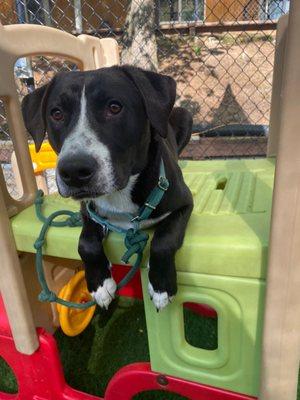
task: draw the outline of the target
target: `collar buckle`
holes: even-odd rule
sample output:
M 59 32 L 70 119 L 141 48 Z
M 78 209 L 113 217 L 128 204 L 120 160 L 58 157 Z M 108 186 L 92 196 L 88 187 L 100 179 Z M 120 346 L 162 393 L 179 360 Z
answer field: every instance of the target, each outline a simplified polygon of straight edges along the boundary
M 140 220 L 140 216 L 138 215 L 134 217 L 129 221 L 132 222 L 139 221 Z
M 160 176 L 159 179 L 157 186 L 162 190 L 165 191 L 167 191 L 169 187 L 169 182 L 167 178 L 166 177 Z
M 143 204 L 145 205 L 143 206 L 145 206 L 151 209 L 152 211 L 156 209 L 156 206 L 154 206 L 148 202 L 147 202 Z

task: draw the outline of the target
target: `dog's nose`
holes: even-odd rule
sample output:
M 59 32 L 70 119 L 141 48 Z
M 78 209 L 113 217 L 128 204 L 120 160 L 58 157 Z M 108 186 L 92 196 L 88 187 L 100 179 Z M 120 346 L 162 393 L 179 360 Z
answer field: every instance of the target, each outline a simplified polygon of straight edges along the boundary
M 76 187 L 80 187 L 88 184 L 92 178 L 96 171 L 97 166 L 97 162 L 93 157 L 85 155 L 76 155 L 66 158 L 61 159 L 58 164 L 58 171 L 61 178 L 63 182 L 69 186 Z

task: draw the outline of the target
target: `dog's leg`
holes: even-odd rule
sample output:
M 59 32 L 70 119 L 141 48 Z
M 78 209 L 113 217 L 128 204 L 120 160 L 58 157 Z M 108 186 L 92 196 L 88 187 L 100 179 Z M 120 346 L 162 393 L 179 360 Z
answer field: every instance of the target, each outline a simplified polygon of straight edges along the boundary
M 84 263 L 87 286 L 89 291 L 100 307 L 107 309 L 115 294 L 116 288 L 116 284 L 111 275 L 110 264 L 104 252 L 102 242 L 104 238 L 104 232 L 102 227 L 87 217 L 83 215 L 83 228 L 80 237 L 78 248 L 79 253 Z
M 193 207 L 191 204 L 175 211 L 171 214 L 156 227 L 150 249 L 149 274 L 149 294 L 155 306 L 158 311 L 168 304 L 177 291 L 177 284 L 175 262 L 175 256 L 176 252 L 182 245 L 187 224 Z

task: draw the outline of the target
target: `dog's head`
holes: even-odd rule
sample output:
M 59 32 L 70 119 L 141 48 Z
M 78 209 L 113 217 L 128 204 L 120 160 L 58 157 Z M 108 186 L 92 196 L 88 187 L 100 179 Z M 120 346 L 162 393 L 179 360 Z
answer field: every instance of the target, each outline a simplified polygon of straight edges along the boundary
M 22 108 L 25 125 L 34 140 L 36 149 L 39 150 L 47 131 L 50 144 L 59 155 L 56 177 L 59 191 L 65 197 L 71 196 L 77 199 L 93 198 L 119 190 L 126 186 L 131 176 L 136 174 L 145 166 L 151 134 L 157 134 L 165 138 L 168 131 L 168 120 L 176 97 L 176 85 L 174 80 L 170 77 L 128 66 L 98 69 L 97 71 L 60 73 L 48 84 L 36 90 L 24 98 Z

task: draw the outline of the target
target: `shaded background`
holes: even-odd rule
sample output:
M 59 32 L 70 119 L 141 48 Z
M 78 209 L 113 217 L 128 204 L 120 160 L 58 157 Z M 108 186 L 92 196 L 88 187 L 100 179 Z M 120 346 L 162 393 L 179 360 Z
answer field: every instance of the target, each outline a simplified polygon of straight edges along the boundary
M 75 34 L 85 33 L 100 37 L 114 37 L 118 41 L 122 63 L 130 63 L 171 75 L 177 82 L 177 104 L 185 107 L 192 112 L 194 119 L 194 137 L 183 153 L 183 158 L 194 159 L 265 156 L 266 149 L 271 96 L 273 65 L 277 19 L 289 10 L 289 0 L 102 0 L 2 0 L 0 4 L 0 19 L 3 24 L 28 23 L 48 25 Z M 34 87 L 39 87 L 50 79 L 56 71 L 76 69 L 76 65 L 56 57 L 44 57 L 36 57 L 19 60 L 16 66 L 16 78 L 21 97 Z M 11 173 L 10 162 L 12 148 L 3 105 L 0 98 L 0 161 L 7 177 L 11 181 L 10 190 L 14 191 L 13 177 Z

